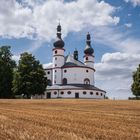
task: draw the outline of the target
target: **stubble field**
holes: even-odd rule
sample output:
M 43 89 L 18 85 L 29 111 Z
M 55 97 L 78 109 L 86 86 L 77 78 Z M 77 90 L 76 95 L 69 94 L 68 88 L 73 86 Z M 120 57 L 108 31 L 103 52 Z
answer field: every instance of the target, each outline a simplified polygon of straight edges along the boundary
M 100 140 L 140 140 L 140 101 L 126 101 L 88 100 L 71 100 L 67 99 L 63 100 L 59 99 L 60 100 L 56 99 L 52 100 L 0 100 L 0 140 L 95 140 L 93 139 Z

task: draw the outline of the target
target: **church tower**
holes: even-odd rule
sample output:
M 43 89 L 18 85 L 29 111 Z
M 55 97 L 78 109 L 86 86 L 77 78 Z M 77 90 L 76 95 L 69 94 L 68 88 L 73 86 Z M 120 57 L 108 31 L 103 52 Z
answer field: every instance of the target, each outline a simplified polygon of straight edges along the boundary
M 84 51 L 84 55 L 85 53 L 84 58 L 84 62 L 86 66 L 90 66 L 88 67 L 94 68 L 94 54 L 93 56 L 94 51 L 92 47 L 91 46 L 91 38 L 89 33 L 87 34 L 86 47 Z
M 61 27 L 60 23 L 57 27 L 57 36 L 56 40 L 53 45 L 54 45 L 53 52 L 53 79 L 52 83 L 53 85 L 58 84 L 62 84 L 62 73 L 61 68 L 64 64 L 65 59 L 64 58 L 64 50 L 65 52 L 64 45 L 65 45 L 64 42 L 61 37 Z

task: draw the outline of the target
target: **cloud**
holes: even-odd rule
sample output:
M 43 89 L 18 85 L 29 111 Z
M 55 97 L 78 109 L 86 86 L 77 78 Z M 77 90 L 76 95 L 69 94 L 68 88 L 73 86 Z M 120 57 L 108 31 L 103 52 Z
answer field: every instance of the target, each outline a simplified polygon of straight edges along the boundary
M 52 65 L 51 61 L 50 63 L 44 64 L 43 65 L 44 70 L 45 69 L 51 66 Z
M 131 28 L 132 27 L 132 23 L 128 23 L 124 24 L 127 28 Z
M 0 28 L 1 28 L 0 32 L 0 36 L 4 38 L 8 38 L 12 37 L 16 38 L 20 38 L 28 36 L 28 37 L 32 37 L 33 31 L 34 33 L 34 28 L 32 26 L 32 21 L 31 19 L 32 13 L 31 9 L 27 8 L 28 7 L 23 8 L 19 3 L 14 0 L 4 1 L 6 0 L 1 0 L 0 3 Z
M 21 0 L 22 5 L 31 7 L 35 7 L 34 6 L 39 4 L 39 5 L 44 3 L 46 1 L 44 0 Z
M 46 42 L 43 40 L 38 40 L 34 41 L 34 42 L 30 44 L 29 49 L 26 51 L 32 53 L 34 52 L 44 44 Z
M 116 52 L 114 53 L 107 53 L 103 55 L 100 63 L 95 63 L 95 69 L 97 70 L 95 74 L 96 82 L 97 85 L 107 91 L 107 95 L 112 98 L 122 99 L 126 99 L 130 96 L 132 96 L 131 92 L 132 76 L 133 73 L 140 62 L 140 55 L 138 54 L 128 54 L 126 53 Z
M 115 25 L 119 22 L 119 17 L 113 16 L 113 14 L 116 10 L 116 8 L 107 3 L 103 1 L 91 0 L 80 0 L 68 2 L 66 2 L 62 0 L 20 0 L 20 2 L 16 0 L 12 0 L 4 1 L 6 0 L 1 0 L 0 3 L 0 28 L 1 28 L 0 32 L 0 36 L 4 38 L 19 38 L 26 37 L 30 39 L 43 39 L 47 41 L 49 41 L 53 38 L 56 31 L 55 27 L 58 21 L 58 19 L 60 19 L 62 23 L 64 36 L 66 36 L 69 32 L 76 31 L 74 32 L 80 31 L 84 28 L 88 27 L 89 25 L 94 26 Z
M 102 44 L 114 49 L 116 51 L 117 51 L 130 54 L 132 53 L 133 54 L 139 54 L 140 52 L 140 42 L 139 38 L 134 38 L 130 36 L 130 32 L 124 31 L 126 32 L 122 32 L 122 30 L 125 30 L 121 28 L 122 29 L 115 28 L 105 27 L 101 27 L 99 28 L 93 29 L 94 31 L 94 40 L 98 43 Z
M 123 0 L 128 3 L 128 2 L 132 3 L 134 7 L 136 6 L 140 6 L 140 0 Z
M 13 54 L 12 59 L 16 61 L 16 62 L 19 61 L 20 57 L 20 55 L 14 55 Z

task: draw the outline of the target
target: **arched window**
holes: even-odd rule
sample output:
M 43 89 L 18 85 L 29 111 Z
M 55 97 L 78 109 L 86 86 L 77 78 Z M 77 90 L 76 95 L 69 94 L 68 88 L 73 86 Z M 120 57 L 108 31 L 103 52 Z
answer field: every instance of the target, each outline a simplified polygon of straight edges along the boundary
M 87 77 L 85 80 L 84 78 L 84 84 L 86 85 L 90 85 L 90 81 Z
M 55 50 L 55 54 L 57 54 L 57 50 Z
M 51 80 L 49 78 L 47 81 L 47 85 L 51 86 L 52 84 Z
M 62 83 L 64 84 L 62 85 L 67 85 L 67 80 L 68 79 L 64 78 Z

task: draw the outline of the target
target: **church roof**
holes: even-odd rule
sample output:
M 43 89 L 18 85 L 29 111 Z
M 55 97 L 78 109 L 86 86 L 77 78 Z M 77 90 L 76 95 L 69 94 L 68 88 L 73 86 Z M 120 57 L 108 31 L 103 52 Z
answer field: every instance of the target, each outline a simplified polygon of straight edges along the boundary
M 82 62 L 78 60 L 75 60 L 73 57 L 73 55 L 69 55 L 65 57 L 65 65 L 64 63 L 63 67 L 70 66 L 84 66 L 86 65 Z
M 65 63 L 62 67 L 73 66 L 78 66 L 76 64 L 71 62 L 69 62 Z
M 77 89 L 82 90 L 80 89 L 85 90 L 95 90 L 103 92 L 105 92 L 105 91 L 98 88 L 92 85 L 78 84 L 68 84 L 66 85 L 58 85 L 48 86 L 47 89 L 50 90 L 68 90 Z

